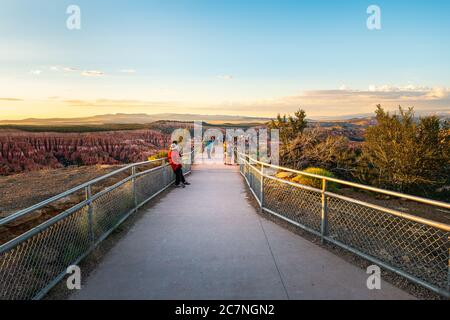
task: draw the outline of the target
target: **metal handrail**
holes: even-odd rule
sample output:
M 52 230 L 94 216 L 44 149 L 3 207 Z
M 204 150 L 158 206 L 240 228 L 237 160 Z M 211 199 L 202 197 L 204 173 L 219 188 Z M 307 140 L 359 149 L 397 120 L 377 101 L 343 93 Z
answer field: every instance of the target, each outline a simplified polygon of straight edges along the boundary
M 277 178 L 263 173 L 263 171 L 254 166 L 247 160 L 243 159 L 243 161 L 260 174 L 264 177 L 275 181 L 318 193 L 323 193 L 328 196 L 341 199 L 358 204 L 381 211 L 403 218 L 441 229 L 442 230 L 450 232 L 450 225 L 432 220 L 401 212 L 400 211 L 384 207 L 359 200 L 343 196 L 338 194 L 323 190 L 303 185 L 298 183 Z
M 384 189 L 369 186 L 348 181 L 305 172 L 276 165 L 271 164 L 254 159 L 247 155 L 240 153 L 240 155 L 246 157 L 253 163 L 259 164 L 263 166 L 290 172 L 309 177 L 337 183 L 361 189 L 393 196 L 435 206 L 450 209 L 450 203 L 434 200 L 416 196 L 401 193 Z
M 35 226 L 6 243 L 0 245 L 0 299 L 40 299 L 66 275 L 66 268 L 70 265 L 76 265 L 90 253 L 100 243 L 131 215 L 135 213 L 143 206 L 169 188 L 176 181 L 166 157 L 127 165 L 115 171 L 89 181 L 30 207 L 19 211 L 1 220 L 0 225 L 13 221 L 53 202 L 68 196 L 78 191 L 84 191 L 85 197 L 75 205 L 62 209 L 54 216 Z M 98 192 L 92 194 L 92 185 L 130 169 L 127 174 L 121 175 L 107 186 L 102 186 Z M 191 173 L 192 158 L 184 169 L 183 175 Z M 151 168 L 144 167 L 138 172 L 138 166 L 155 163 L 159 163 Z M 39 273 L 39 278 L 33 275 Z
M 436 206 L 447 208 L 447 203 L 411 196 L 358 184 L 350 183 L 346 181 L 307 173 L 270 164 L 256 160 L 247 155 L 240 153 L 241 174 L 249 187 L 262 212 L 266 212 L 317 236 L 321 238 L 321 243 L 329 242 L 355 254 L 384 268 L 396 273 L 445 297 L 450 297 L 449 283 L 450 269 L 446 272 L 444 268 L 450 268 L 448 264 L 448 235 L 450 231 L 450 225 L 430 220 L 388 208 L 358 200 L 334 193 L 327 190 L 327 180 L 369 190 L 397 196 Z M 332 228 L 330 232 L 329 203 L 330 199 L 336 199 L 362 207 L 369 208 L 394 217 L 403 219 L 409 223 L 416 223 L 420 226 L 425 226 L 432 229 L 421 230 L 428 233 L 427 237 L 433 237 L 431 250 L 438 250 L 440 256 L 435 258 L 434 262 L 426 263 L 438 263 L 439 277 L 434 279 L 430 278 L 429 274 L 420 269 L 413 271 L 410 266 L 388 260 L 364 247 L 367 242 L 353 243 L 353 238 L 347 239 L 336 233 L 336 227 L 341 228 L 337 222 L 336 207 L 333 208 Z M 314 198 L 315 203 L 314 210 L 309 213 L 314 216 L 315 222 L 308 221 L 300 215 L 294 220 L 290 215 L 289 210 L 284 212 L 278 208 L 279 202 L 275 206 L 271 203 L 275 200 L 266 200 L 266 186 L 265 180 L 269 180 L 320 195 L 320 199 Z M 266 168 L 275 168 L 319 179 L 323 182 L 321 189 L 308 186 L 275 177 L 272 172 L 267 172 Z M 440 277 L 448 278 L 447 285 L 440 283 Z M 345 229 L 351 228 L 351 224 L 344 219 Z M 417 253 L 418 257 L 424 254 L 420 249 Z M 303 201 L 311 201 L 311 197 L 307 197 Z M 351 237 L 352 232 L 347 231 L 347 236 Z M 355 235 L 362 231 L 356 228 Z M 345 212 L 341 212 L 343 216 L 347 216 Z M 405 246 L 411 250 L 407 242 Z M 303 203 L 298 203 L 300 209 Z M 395 241 L 390 238 L 385 241 Z M 409 229 L 402 231 L 409 233 Z M 372 231 L 377 232 L 377 227 Z M 423 241 L 422 246 L 427 244 Z M 272 186 L 272 191 L 276 188 Z M 376 217 L 375 213 L 372 218 Z
M 149 164 L 157 162 L 161 162 L 167 160 L 166 158 L 160 158 L 160 159 L 145 161 L 137 163 L 130 164 L 125 166 L 124 167 L 79 185 L 66 191 L 54 196 L 34 205 L 24 209 L 18 211 L 4 218 L 0 219 L 0 226 L 7 224 L 16 220 L 36 210 L 46 206 L 53 202 L 57 201 L 83 189 L 111 177 L 135 167 Z

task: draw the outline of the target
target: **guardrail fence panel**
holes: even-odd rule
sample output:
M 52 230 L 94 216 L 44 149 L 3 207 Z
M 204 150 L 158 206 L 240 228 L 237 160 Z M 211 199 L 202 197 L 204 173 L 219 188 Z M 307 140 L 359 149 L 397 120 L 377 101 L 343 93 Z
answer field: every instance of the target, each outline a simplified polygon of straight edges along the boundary
M 84 205 L 66 217 L 57 221 L 53 224 L 43 228 L 41 232 L 32 234 L 33 230 L 25 234 L 24 240 L 12 249 L 1 254 L 0 267 L 0 299 L 32 299 L 37 295 L 62 273 L 65 272 L 66 268 L 91 248 L 91 240 L 89 234 L 88 206 Z
M 139 204 L 143 202 L 151 197 L 163 188 L 167 186 L 168 182 L 163 175 L 166 171 L 166 167 L 161 170 L 151 171 L 136 178 L 135 183 L 137 203 Z
M 275 212 L 293 221 L 309 228 L 320 233 L 321 223 L 321 196 L 320 192 L 307 190 L 296 187 L 271 178 L 265 178 L 264 189 L 265 208 Z
M 79 190 L 85 191 L 86 198 L 75 206 L 57 215 L 7 243 L 0 246 L 0 300 L 24 300 L 41 298 L 57 283 L 65 276 L 68 267 L 78 263 L 100 242 L 131 214 L 148 201 L 171 185 L 175 179 L 173 171 L 164 159 L 160 159 L 131 165 L 82 185 L 20 212 L 12 218 L 0 220 L 0 227 L 14 222 L 18 219 L 56 201 L 59 201 Z M 105 179 L 130 169 L 132 175 L 93 195 L 91 185 Z M 138 172 L 137 167 L 154 164 L 162 164 L 156 167 Z M 183 170 L 186 175 L 191 169 L 191 163 L 186 163 Z
M 329 237 L 378 259 L 392 266 L 419 278 L 437 287 L 445 288 L 447 284 L 448 262 L 448 232 L 386 213 L 381 211 L 332 197 L 329 197 L 329 221 Z
M 261 209 L 306 230 L 330 242 L 397 273 L 446 297 L 450 297 L 449 285 L 450 277 L 449 267 L 450 257 L 450 226 L 425 219 L 416 217 L 393 210 L 339 195 L 326 191 L 327 179 L 335 183 L 341 183 L 355 187 L 385 194 L 392 193 L 395 197 L 400 194 L 392 192 L 320 176 L 313 177 L 322 180 L 322 190 L 295 183 L 275 177 L 275 173 L 281 170 L 302 174 L 302 172 L 261 162 L 241 154 L 240 170 L 256 199 L 264 199 Z M 449 209 L 449 204 L 407 195 L 404 195 L 408 199 Z M 259 165 L 268 168 L 262 173 L 255 167 Z M 265 181 L 262 190 L 256 181 Z
M 118 187 L 108 192 L 104 193 L 93 201 L 93 224 L 95 240 L 99 239 L 104 234 L 113 227 L 127 214 L 134 208 L 133 187 L 131 181 L 127 181 Z

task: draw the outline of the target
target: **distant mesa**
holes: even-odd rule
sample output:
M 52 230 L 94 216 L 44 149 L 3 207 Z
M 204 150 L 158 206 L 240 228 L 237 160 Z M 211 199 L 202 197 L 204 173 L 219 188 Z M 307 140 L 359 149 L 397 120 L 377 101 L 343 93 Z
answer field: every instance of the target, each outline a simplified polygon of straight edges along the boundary
M 135 114 L 116 113 L 118 114 L 108 114 L 74 118 L 48 118 L 44 119 L 30 118 L 19 120 L 0 120 L 0 125 L 46 126 L 106 125 L 111 124 L 131 125 L 129 124 L 143 125 L 161 121 L 172 121 L 187 122 L 200 121 L 207 122 L 211 124 L 260 124 L 267 123 L 272 118 L 233 115 L 214 115 L 169 113 L 151 114 L 140 113 Z M 307 119 L 311 126 L 318 123 L 328 125 L 343 123 L 361 126 L 366 126 L 374 123 L 374 118 L 372 114 L 362 114 L 357 114 L 337 116 L 318 116 Z M 450 119 L 450 112 L 418 112 L 417 115 L 421 116 L 433 114 L 445 119 Z
M 89 117 L 71 118 L 51 118 L 43 119 L 31 118 L 20 120 L 0 120 L 0 124 L 5 125 L 9 124 L 14 125 L 87 125 L 118 124 L 146 124 L 162 120 L 177 121 L 199 121 L 237 123 L 247 122 L 258 123 L 264 123 L 271 120 L 270 118 L 228 115 L 212 115 L 190 114 L 163 113 L 159 114 L 127 114 L 120 113 L 116 114 L 112 114 L 98 115 Z

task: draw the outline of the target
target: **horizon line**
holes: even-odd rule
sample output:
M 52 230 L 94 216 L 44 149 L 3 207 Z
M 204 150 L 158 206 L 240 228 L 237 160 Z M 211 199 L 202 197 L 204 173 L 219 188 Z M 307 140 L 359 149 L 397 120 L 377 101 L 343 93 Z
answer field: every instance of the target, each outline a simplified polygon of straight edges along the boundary
M 166 112 L 164 113 L 112 113 L 98 114 L 90 116 L 74 117 L 32 117 L 13 120 L 9 119 L 0 119 L 0 123 L 8 124 L 9 123 L 14 124 L 18 122 L 31 121 L 33 120 L 38 121 L 67 120 L 82 119 L 86 119 L 105 116 L 121 116 L 119 115 L 128 116 L 160 116 L 164 115 L 171 116 L 185 116 L 214 117 L 235 118 L 239 118 L 243 119 L 266 120 L 268 121 L 274 119 L 278 114 L 272 117 L 245 115 L 238 115 L 214 114 L 186 113 Z M 331 116 L 317 116 L 307 117 L 308 120 L 317 121 L 342 121 L 356 119 L 361 119 L 374 118 L 376 113 L 361 113 L 359 114 L 348 114 Z M 432 115 L 443 116 L 450 116 L 450 111 L 445 110 L 427 111 L 420 111 L 417 112 L 421 116 L 428 116 Z M 155 121 L 167 120 L 168 121 L 193 121 L 191 120 L 182 120 L 160 119 Z M 208 119 L 213 121 L 226 120 L 228 119 Z M 286 113 L 287 117 L 288 116 L 293 114 Z M 202 118 L 197 120 L 202 121 Z M 233 119 L 229 119 L 228 120 L 233 121 Z M 386 110 L 390 112 L 392 110 Z

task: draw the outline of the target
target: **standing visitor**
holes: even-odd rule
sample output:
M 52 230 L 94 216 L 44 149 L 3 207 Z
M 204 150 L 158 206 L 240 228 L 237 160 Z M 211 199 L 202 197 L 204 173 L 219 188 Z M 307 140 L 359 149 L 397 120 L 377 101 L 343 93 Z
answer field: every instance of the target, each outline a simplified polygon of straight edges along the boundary
M 223 148 L 224 164 L 226 165 L 228 164 L 227 149 L 227 143 L 226 139 L 224 139 L 223 144 Z
M 233 152 L 234 159 L 233 164 L 235 164 L 235 165 L 239 163 L 238 160 L 238 138 L 236 137 L 234 137 Z
M 212 137 L 211 142 L 212 140 L 211 147 L 211 153 L 212 157 L 215 157 L 216 143 L 216 138 L 214 137 Z
M 205 146 L 207 153 L 209 161 L 211 158 L 211 153 L 213 145 L 213 141 L 214 140 L 210 139 L 206 142 L 206 148 Z
M 175 174 L 176 179 L 175 183 L 175 187 L 180 187 L 185 188 L 186 185 L 191 185 L 185 179 L 182 170 L 182 158 L 180 155 L 180 149 L 177 141 L 173 141 L 172 145 L 170 146 L 170 150 L 168 154 L 169 162 Z

